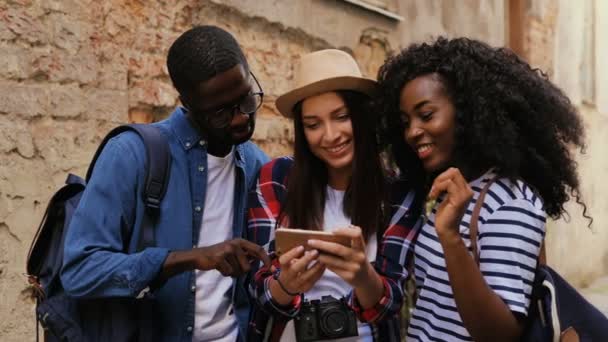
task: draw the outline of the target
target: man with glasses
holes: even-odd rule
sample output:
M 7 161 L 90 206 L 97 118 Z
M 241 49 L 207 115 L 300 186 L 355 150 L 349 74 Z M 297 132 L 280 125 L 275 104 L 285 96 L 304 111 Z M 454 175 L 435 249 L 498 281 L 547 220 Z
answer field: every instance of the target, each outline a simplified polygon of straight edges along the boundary
M 249 311 L 247 295 L 239 276 L 249 271 L 251 262 L 255 260 L 270 262 L 263 248 L 241 238 L 244 232 L 247 191 L 253 184 L 258 170 L 268 159 L 260 149 L 249 141 L 254 131 L 256 113 L 263 101 L 263 91 L 252 72 L 237 42 L 228 32 L 213 26 L 198 26 L 184 33 L 173 43 L 168 53 L 167 68 L 184 107 L 178 107 L 169 118 L 156 124 L 168 139 L 172 158 L 169 183 L 155 230 L 157 247 L 130 254 L 124 253 L 125 232 L 131 231 L 136 237 L 143 212 L 143 204 L 139 194 L 145 175 L 145 149 L 140 139 L 132 132 L 123 133 L 110 141 L 97 161 L 92 177 L 74 214 L 66 240 L 61 281 L 69 295 L 82 298 L 117 297 L 134 297 L 148 289 L 154 292 L 159 308 L 160 341 L 235 341 L 244 339 Z

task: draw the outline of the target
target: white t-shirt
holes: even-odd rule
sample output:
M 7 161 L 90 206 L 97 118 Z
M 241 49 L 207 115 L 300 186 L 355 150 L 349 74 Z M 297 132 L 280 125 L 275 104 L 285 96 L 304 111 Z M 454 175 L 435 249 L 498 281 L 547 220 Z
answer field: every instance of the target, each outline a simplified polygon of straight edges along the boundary
M 327 191 L 326 201 L 324 209 L 324 223 L 323 230 L 329 232 L 341 228 L 347 227 L 351 225 L 351 220 L 343 213 L 343 205 L 345 192 L 334 189 L 328 186 Z M 335 273 L 327 268 L 324 273 L 311 290 L 304 294 L 305 300 L 321 299 L 321 297 L 330 295 L 337 299 L 344 297 L 352 290 L 352 287 Z M 369 341 L 373 341 L 371 334 L 371 326 L 367 323 L 359 322 L 358 327 L 359 336 L 334 340 L 342 342 Z M 376 257 L 377 247 L 377 241 L 376 234 L 372 234 L 368 239 L 366 247 L 366 254 L 369 261 L 374 261 Z M 293 323 L 293 319 L 287 324 L 280 341 L 295 341 L 295 329 Z
M 232 342 L 237 340 L 238 334 L 238 323 L 231 300 L 232 278 L 222 276 L 220 272 L 215 270 L 196 271 L 195 320 L 193 335 L 193 341 L 213 341 Z M 213 156 L 208 154 L 208 172 L 205 203 L 199 237 L 198 247 L 213 245 L 233 238 L 233 223 L 234 211 L 233 206 L 235 183 L 235 168 L 233 151 L 223 158 Z

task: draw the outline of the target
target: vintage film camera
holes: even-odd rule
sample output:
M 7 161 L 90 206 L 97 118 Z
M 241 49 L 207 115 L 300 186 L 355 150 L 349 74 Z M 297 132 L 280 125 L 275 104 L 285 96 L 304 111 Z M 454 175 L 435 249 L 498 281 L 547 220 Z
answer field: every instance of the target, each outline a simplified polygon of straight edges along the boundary
M 299 314 L 294 321 L 296 336 L 298 342 L 314 341 L 347 337 L 358 336 L 358 332 L 357 319 L 354 313 L 343 298 L 339 300 L 331 296 L 324 296 L 319 300 L 305 301 L 302 306 Z

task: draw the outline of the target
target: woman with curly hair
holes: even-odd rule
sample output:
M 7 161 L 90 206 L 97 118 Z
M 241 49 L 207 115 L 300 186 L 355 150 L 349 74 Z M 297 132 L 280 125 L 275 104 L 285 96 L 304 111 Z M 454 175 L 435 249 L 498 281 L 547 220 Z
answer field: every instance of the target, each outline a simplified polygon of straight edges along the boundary
M 565 213 L 564 204 L 572 197 L 586 209 L 581 200 L 577 171 L 570 147 L 584 148 L 584 130 L 582 121 L 568 98 L 539 71 L 531 67 L 508 49 L 491 47 L 478 41 L 464 38 L 452 39 L 440 38 L 433 42 L 411 46 L 387 61 L 380 70 L 378 79 L 383 93 L 381 105 L 394 158 L 407 179 L 422 186 L 428 193 L 428 212 L 414 251 L 417 300 L 408 331 L 408 338 L 413 340 L 478 341 L 516 340 L 521 336 L 530 301 L 533 279 L 545 232 L 546 215 L 557 219 Z M 474 207 L 481 191 L 490 182 L 477 222 L 479 229 L 478 239 L 472 243 L 469 228 Z M 473 250 L 479 251 L 478 263 L 472 254 Z

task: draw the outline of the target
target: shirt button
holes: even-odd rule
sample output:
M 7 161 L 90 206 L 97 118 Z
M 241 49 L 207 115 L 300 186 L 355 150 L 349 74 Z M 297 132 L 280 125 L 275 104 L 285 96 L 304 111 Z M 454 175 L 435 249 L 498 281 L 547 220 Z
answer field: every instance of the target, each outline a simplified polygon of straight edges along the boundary
M 193 327 L 192 326 L 188 326 L 187 329 L 188 332 L 192 332 L 193 331 Z
M 199 142 L 200 146 L 205 146 L 206 145 L 206 141 L 204 140 L 200 140 Z
M 204 171 L 205 167 L 201 165 L 198 167 L 198 169 L 201 173 L 202 172 Z
M 196 286 L 194 285 L 192 286 L 191 287 L 191 292 L 195 292 L 196 290 Z
M 187 146 L 188 148 L 192 145 L 191 144 L 190 142 L 186 142 L 185 146 L 186 144 L 186 148 Z
M 201 211 L 201 207 L 200 206 L 196 206 L 195 209 L 196 212 L 200 212 Z

